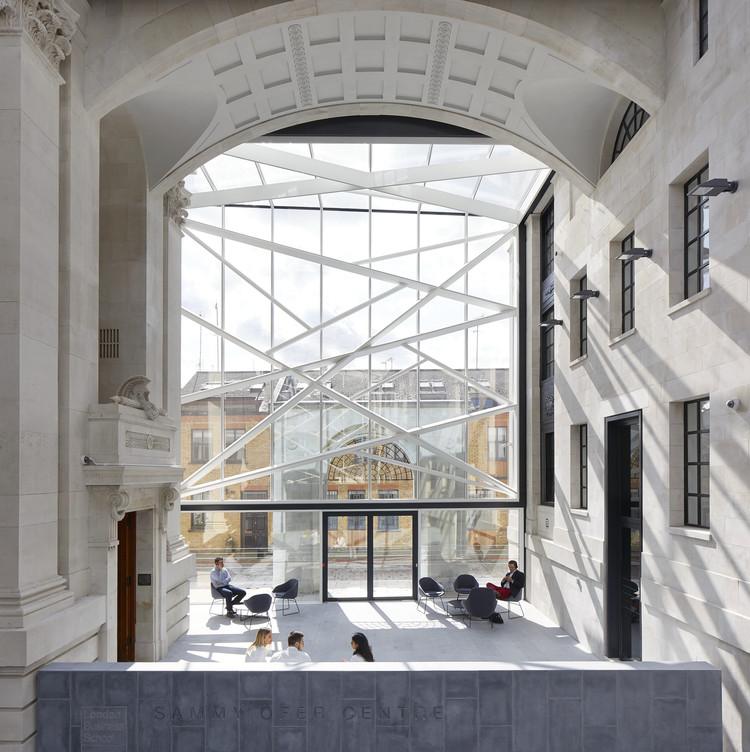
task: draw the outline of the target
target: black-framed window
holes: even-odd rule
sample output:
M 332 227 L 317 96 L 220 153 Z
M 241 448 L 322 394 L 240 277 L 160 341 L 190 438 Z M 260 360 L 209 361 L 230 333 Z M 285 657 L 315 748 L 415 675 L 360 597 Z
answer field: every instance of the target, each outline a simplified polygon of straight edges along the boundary
M 554 489 L 555 473 L 554 432 L 550 431 L 542 435 L 542 496 L 541 503 L 545 505 L 554 505 Z
M 540 342 L 540 377 L 542 381 L 546 380 L 554 375 L 554 326 L 551 326 L 541 329 Z M 554 317 L 554 311 L 550 310 L 542 316 L 542 321 L 548 321 Z
M 612 161 L 614 162 L 649 117 L 648 113 L 636 103 L 631 101 L 624 114 L 620 124 L 613 149 Z
M 204 463 L 208 461 L 211 455 L 212 433 L 212 429 L 191 429 L 191 463 Z
M 635 325 L 635 286 L 634 276 L 635 268 L 633 259 L 622 260 L 621 275 L 621 324 L 623 333 L 634 329 Z M 634 247 L 634 233 L 632 233 L 621 241 L 621 249 L 623 253 L 630 250 Z
M 587 299 L 580 299 L 578 313 L 578 334 L 579 356 L 583 356 L 587 354 L 588 337 L 587 326 L 588 304 Z M 588 289 L 588 285 L 587 276 L 585 275 L 580 279 L 579 286 L 579 292 Z
M 698 57 L 700 58 L 707 52 L 708 48 L 708 0 L 699 0 L 698 7 Z
M 487 428 L 488 436 L 488 458 L 490 462 L 495 461 L 507 461 L 507 453 L 508 431 L 507 426 L 490 426 Z
M 540 219 L 541 221 L 541 279 L 543 280 L 553 272 L 554 266 L 554 204 L 552 202 L 542 211 Z
M 702 398 L 684 403 L 685 520 L 685 525 L 708 528 L 710 521 L 709 509 L 710 505 L 710 414 L 708 398 Z
M 684 295 L 688 298 L 709 286 L 709 202 L 707 196 L 689 196 L 688 192 L 702 182 L 708 179 L 708 165 L 706 165 L 687 182 L 684 187 L 684 215 L 685 237 L 684 260 Z
M 398 515 L 378 515 L 377 519 L 378 521 L 377 532 L 387 532 L 397 530 L 399 529 L 399 519 Z
M 356 516 L 348 516 L 348 530 L 365 530 L 367 517 L 366 515 L 358 515 Z
M 229 446 L 246 432 L 244 428 L 225 428 L 225 448 Z M 242 447 L 224 461 L 227 463 L 240 464 L 244 459 L 245 447 Z
M 586 423 L 578 426 L 579 460 L 579 508 L 584 509 L 588 509 L 588 427 Z

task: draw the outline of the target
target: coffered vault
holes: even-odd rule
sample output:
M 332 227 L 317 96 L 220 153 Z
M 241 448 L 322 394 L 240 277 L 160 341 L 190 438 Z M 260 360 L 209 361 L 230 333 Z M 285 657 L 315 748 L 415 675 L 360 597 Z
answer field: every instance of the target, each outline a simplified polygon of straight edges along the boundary
M 378 463 L 378 448 L 389 442 L 400 446 L 401 458 L 390 463 L 407 467 L 424 482 L 415 494 L 434 499 L 434 478 L 449 480 L 453 500 L 482 493 L 517 501 L 514 473 L 500 480 L 468 454 L 468 434 L 479 425 L 485 432 L 499 414 L 510 431 L 506 445 L 512 447 L 516 425 L 517 259 L 516 224 L 549 172 L 543 164 L 511 147 L 488 144 L 329 144 L 244 144 L 209 163 L 187 181 L 194 192 L 187 222 L 183 271 L 183 383 L 194 367 L 196 343 L 217 337 L 217 380 L 183 394 L 183 405 L 233 395 L 249 388 L 264 392 L 257 422 L 199 468 L 182 485 L 186 498 L 273 476 L 273 498 L 284 498 L 286 478 L 308 473 L 313 501 L 323 495 L 326 462 L 351 453 L 354 440 L 358 456 Z M 271 460 L 255 467 L 216 474 L 227 460 L 270 428 L 273 432 Z M 281 451 L 290 436 L 298 452 Z M 406 387 L 408 378 L 419 379 L 420 389 Z M 207 321 L 208 309 L 215 309 L 216 323 Z
M 268 8 L 219 20 L 196 31 L 194 39 L 170 50 L 169 17 L 182 21 L 190 2 L 155 21 L 164 26 L 162 39 L 154 28 L 148 40 L 135 35 L 119 40 L 117 47 L 128 47 L 128 56 L 141 63 L 130 70 L 119 69 L 109 96 L 119 95 L 137 123 L 152 185 L 198 165 L 227 148 L 299 122 L 371 113 L 405 116 L 459 125 L 521 148 L 569 176 L 585 189 L 595 184 L 605 167 L 612 127 L 631 99 L 651 113 L 661 105 L 662 60 L 649 41 L 662 24 L 657 2 L 638 3 L 639 14 L 592 8 L 590 13 L 570 15 L 556 3 L 536 2 L 526 17 L 469 3 L 440 3 L 444 15 L 383 9 L 378 2 L 342 14 L 340 4 L 319 2 L 314 9 L 301 2 L 298 16 L 288 10 L 285 23 Z M 103 52 L 101 70 L 89 69 L 93 90 L 114 76 Z M 583 37 L 582 26 L 595 25 L 597 34 Z M 95 97 L 92 107 L 111 104 Z M 201 26 L 192 16 L 191 25 Z

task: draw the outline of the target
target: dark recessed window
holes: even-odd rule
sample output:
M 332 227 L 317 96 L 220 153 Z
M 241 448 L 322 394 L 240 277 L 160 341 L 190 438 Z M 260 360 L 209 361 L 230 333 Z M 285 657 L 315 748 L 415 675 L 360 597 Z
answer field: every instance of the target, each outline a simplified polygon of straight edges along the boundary
M 206 522 L 206 512 L 200 512 L 198 513 L 191 513 L 190 518 L 190 532 L 199 532 L 205 530 Z
M 623 333 L 629 331 L 635 327 L 635 322 L 634 318 L 635 310 L 635 305 L 634 274 L 635 268 L 633 259 L 622 260 L 621 297 L 622 318 L 621 320 Z M 621 242 L 621 250 L 624 252 L 630 250 L 634 247 L 634 233 L 632 233 Z
M 225 431 L 225 448 L 231 445 L 235 441 L 245 434 L 245 428 L 227 428 Z M 244 459 L 245 447 L 242 447 L 224 461 L 227 463 L 240 464 Z
M 348 499 L 353 500 L 361 500 L 366 498 L 366 494 L 365 490 L 348 490 Z
M 348 516 L 348 530 L 366 530 L 366 515 L 359 515 L 357 516 Z
M 542 436 L 542 504 L 549 505 L 554 505 L 554 483 L 555 475 L 554 452 L 554 432 L 548 432 Z
M 699 0 L 698 40 L 699 58 L 700 58 L 705 54 L 708 49 L 708 0 Z
M 378 524 L 377 528 L 378 532 L 385 532 L 394 531 L 399 529 L 398 515 L 378 515 L 377 520 L 378 520 Z
M 487 430 L 488 432 L 488 458 L 490 462 L 497 461 L 507 461 L 507 447 L 508 437 L 507 432 L 508 430 L 506 426 L 489 426 Z
M 578 427 L 579 452 L 579 507 L 582 509 L 588 509 L 588 445 L 587 424 L 583 424 Z
M 684 295 L 688 298 L 709 286 L 709 200 L 707 196 L 691 196 L 687 193 L 708 178 L 708 164 L 684 185 L 684 215 L 685 237 L 684 260 Z
M 553 272 L 554 266 L 554 204 L 551 202 L 547 208 L 541 213 L 541 279 L 544 280 Z
M 579 307 L 578 314 L 579 356 L 583 356 L 587 354 L 587 343 L 588 341 L 587 326 L 588 302 L 585 298 L 578 301 Z M 579 292 L 588 289 L 587 275 L 584 275 L 580 280 L 579 287 Z
M 554 375 L 554 326 L 552 326 L 541 329 L 540 344 L 541 348 L 540 377 L 542 381 L 546 380 Z M 554 317 L 554 313 L 551 309 L 542 317 L 542 321 L 548 321 Z
M 649 117 L 648 113 L 634 102 L 631 101 L 626 110 L 621 121 L 616 138 L 613 150 L 612 160 L 613 163 Z
M 710 420 L 709 399 L 704 398 L 684 403 L 685 504 L 685 525 L 708 528 L 710 520 L 709 515 L 710 489 L 709 481 L 710 451 Z
M 378 499 L 399 499 L 399 494 L 398 489 L 378 489 Z
M 192 429 L 191 434 L 191 463 L 204 463 L 208 461 L 211 455 L 212 432 L 211 429 Z

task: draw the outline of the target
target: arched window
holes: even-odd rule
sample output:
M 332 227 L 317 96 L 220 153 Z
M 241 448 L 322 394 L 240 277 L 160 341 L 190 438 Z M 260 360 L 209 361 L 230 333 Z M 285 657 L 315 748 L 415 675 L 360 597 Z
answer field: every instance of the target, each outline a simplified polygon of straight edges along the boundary
M 376 446 L 371 453 L 384 458 L 384 460 L 373 460 L 370 465 L 370 479 L 375 483 L 387 481 L 411 481 L 413 477 L 411 469 L 387 460 L 395 460 L 400 463 L 409 463 L 408 457 L 400 447 L 393 443 L 389 443 Z M 367 471 L 367 458 L 354 452 L 333 458 L 330 462 L 328 477 L 329 483 L 364 483 L 368 482 Z M 362 442 L 364 438 L 357 438 L 347 444 L 349 446 Z
M 614 162 L 627 145 L 632 139 L 648 118 L 649 114 L 635 103 L 631 101 L 623 117 L 619 127 L 613 151 L 612 161 Z

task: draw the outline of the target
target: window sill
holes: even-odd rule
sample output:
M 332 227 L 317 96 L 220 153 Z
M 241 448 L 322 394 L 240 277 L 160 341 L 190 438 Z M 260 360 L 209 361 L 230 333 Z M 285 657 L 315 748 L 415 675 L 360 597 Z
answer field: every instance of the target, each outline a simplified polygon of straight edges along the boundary
M 571 514 L 575 515 L 575 516 L 588 519 L 590 517 L 588 508 L 571 508 L 570 510 Z
M 636 334 L 638 329 L 633 328 L 615 337 L 610 340 L 609 345 L 611 347 L 615 346 L 624 340 Z
M 587 353 L 582 355 L 571 361 L 570 366 L 572 368 L 584 362 L 588 359 L 588 355 Z
M 713 540 L 710 529 L 684 526 L 675 526 L 667 528 L 670 534 L 677 535 L 698 540 L 709 541 Z
M 691 296 L 691 297 L 681 301 L 667 310 L 667 315 L 671 317 L 676 315 L 709 296 L 711 292 L 711 288 L 709 287 Z

